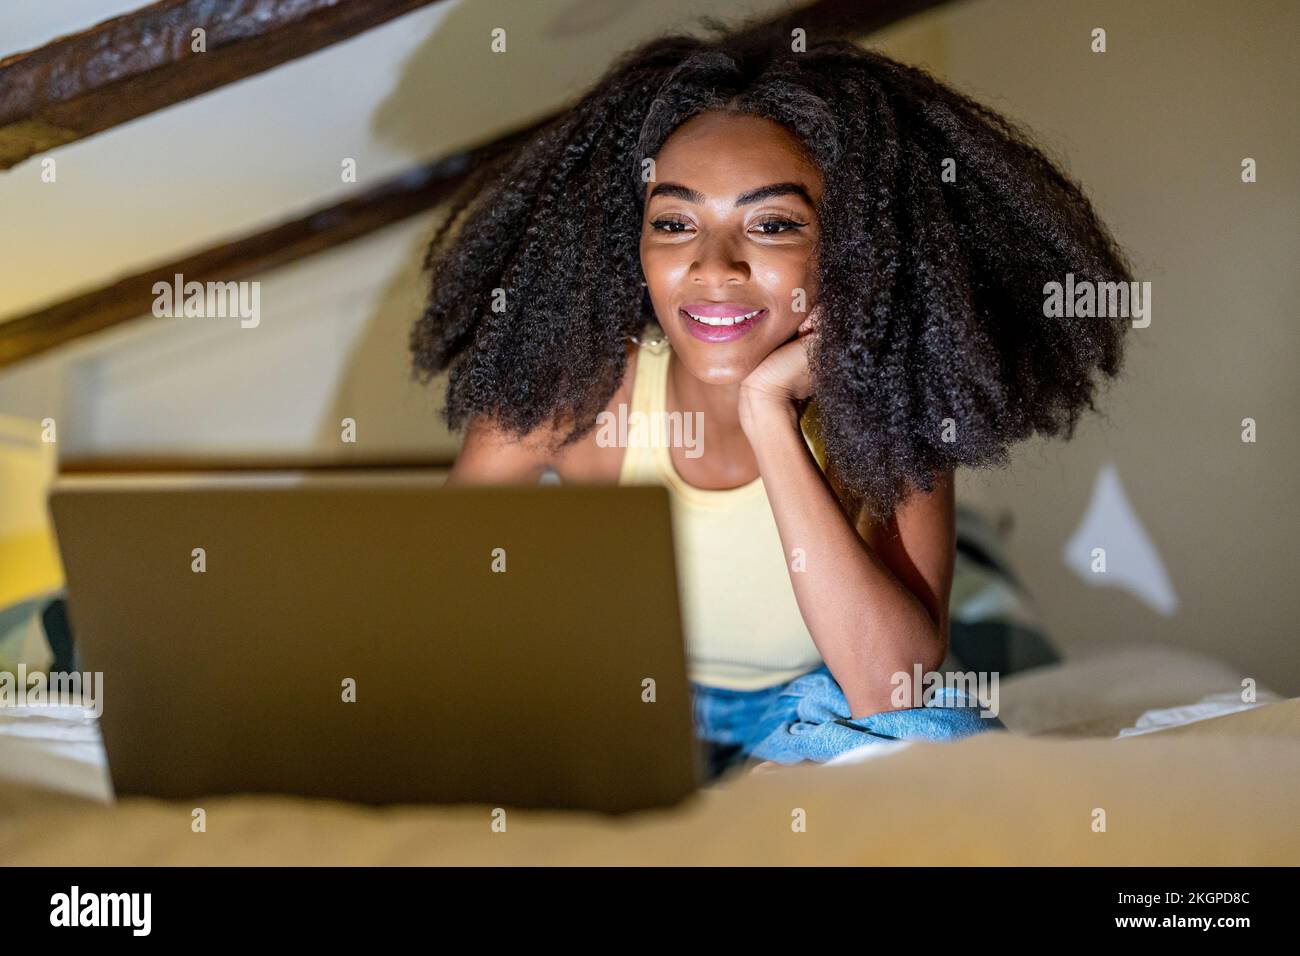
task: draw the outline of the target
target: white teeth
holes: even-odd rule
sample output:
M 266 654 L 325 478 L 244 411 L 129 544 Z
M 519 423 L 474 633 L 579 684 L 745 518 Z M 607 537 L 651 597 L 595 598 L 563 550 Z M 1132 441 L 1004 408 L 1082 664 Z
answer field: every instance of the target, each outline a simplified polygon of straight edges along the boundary
M 698 316 L 688 312 L 687 314 L 693 319 L 704 324 L 712 326 L 729 326 L 734 324 L 743 322 L 759 314 L 763 310 L 761 309 L 742 315 L 731 317 L 714 317 Z

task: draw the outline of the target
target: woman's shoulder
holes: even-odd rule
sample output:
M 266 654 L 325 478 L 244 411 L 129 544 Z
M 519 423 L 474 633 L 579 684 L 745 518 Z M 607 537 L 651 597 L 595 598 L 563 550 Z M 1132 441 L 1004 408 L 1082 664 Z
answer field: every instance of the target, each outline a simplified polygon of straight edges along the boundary
M 488 416 L 480 415 L 471 420 L 466 428 L 464 440 L 449 479 L 450 483 L 481 484 L 523 484 L 539 479 L 550 465 L 550 449 L 549 428 L 544 427 L 520 434 Z
M 617 478 L 617 464 L 610 468 L 606 449 L 598 440 L 598 428 L 585 429 L 575 441 L 565 441 L 573 432 L 575 423 L 570 421 L 548 420 L 521 434 L 485 415 L 476 417 L 467 427 L 462 456 L 469 454 L 476 458 L 490 455 L 510 470 L 555 468 L 563 477 L 566 470 L 592 471 L 594 466 L 597 470 L 610 471 Z M 617 414 L 619 405 L 630 403 L 638 350 L 630 344 L 624 376 L 603 410 Z
M 603 439 L 608 430 L 599 428 L 599 417 L 578 439 L 559 449 L 551 465 L 563 480 L 582 482 L 617 483 L 626 449 Z M 620 408 L 631 409 L 636 370 L 643 349 L 632 343 L 627 343 L 625 369 L 621 381 L 602 410 L 601 415 L 611 415 L 619 421 Z M 573 430 L 571 425 L 552 425 L 552 436 L 561 441 Z

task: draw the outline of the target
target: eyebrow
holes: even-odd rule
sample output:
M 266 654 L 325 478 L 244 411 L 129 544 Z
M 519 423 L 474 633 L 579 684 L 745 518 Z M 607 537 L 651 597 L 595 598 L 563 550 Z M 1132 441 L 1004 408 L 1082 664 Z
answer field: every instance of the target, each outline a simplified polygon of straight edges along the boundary
M 738 207 L 776 196 L 787 195 L 795 195 L 801 198 L 811 207 L 815 205 L 805 187 L 794 182 L 773 183 L 744 193 L 737 196 L 734 205 Z M 661 195 L 678 198 L 691 203 L 702 203 L 704 198 L 698 191 L 677 183 L 659 183 L 653 189 L 649 198 Z

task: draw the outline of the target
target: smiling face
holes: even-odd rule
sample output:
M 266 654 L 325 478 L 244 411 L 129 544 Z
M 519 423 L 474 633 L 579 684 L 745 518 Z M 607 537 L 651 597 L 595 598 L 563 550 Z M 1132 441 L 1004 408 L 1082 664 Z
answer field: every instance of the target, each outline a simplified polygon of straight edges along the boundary
M 695 377 L 708 384 L 735 384 L 755 369 L 764 358 L 793 337 L 814 301 L 814 257 L 819 235 L 815 210 L 823 190 L 823 177 L 794 136 L 777 123 L 757 117 L 708 112 L 692 118 L 671 134 L 655 158 L 655 181 L 647 183 L 640 247 L 641 262 L 655 313 L 681 363 Z M 796 301 L 795 290 L 803 290 L 802 302 Z

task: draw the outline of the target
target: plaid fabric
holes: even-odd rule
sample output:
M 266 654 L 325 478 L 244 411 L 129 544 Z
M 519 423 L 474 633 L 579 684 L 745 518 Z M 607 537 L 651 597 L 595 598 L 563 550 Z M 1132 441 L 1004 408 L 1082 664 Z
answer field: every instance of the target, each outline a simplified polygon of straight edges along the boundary
M 1013 573 L 1000 537 L 991 524 L 973 509 L 959 505 L 956 516 L 957 548 L 953 585 L 950 597 L 950 628 L 951 648 L 948 664 L 958 669 L 998 673 L 1002 678 L 1034 667 L 1058 662 L 1061 657 L 1048 638 L 1032 601 Z

